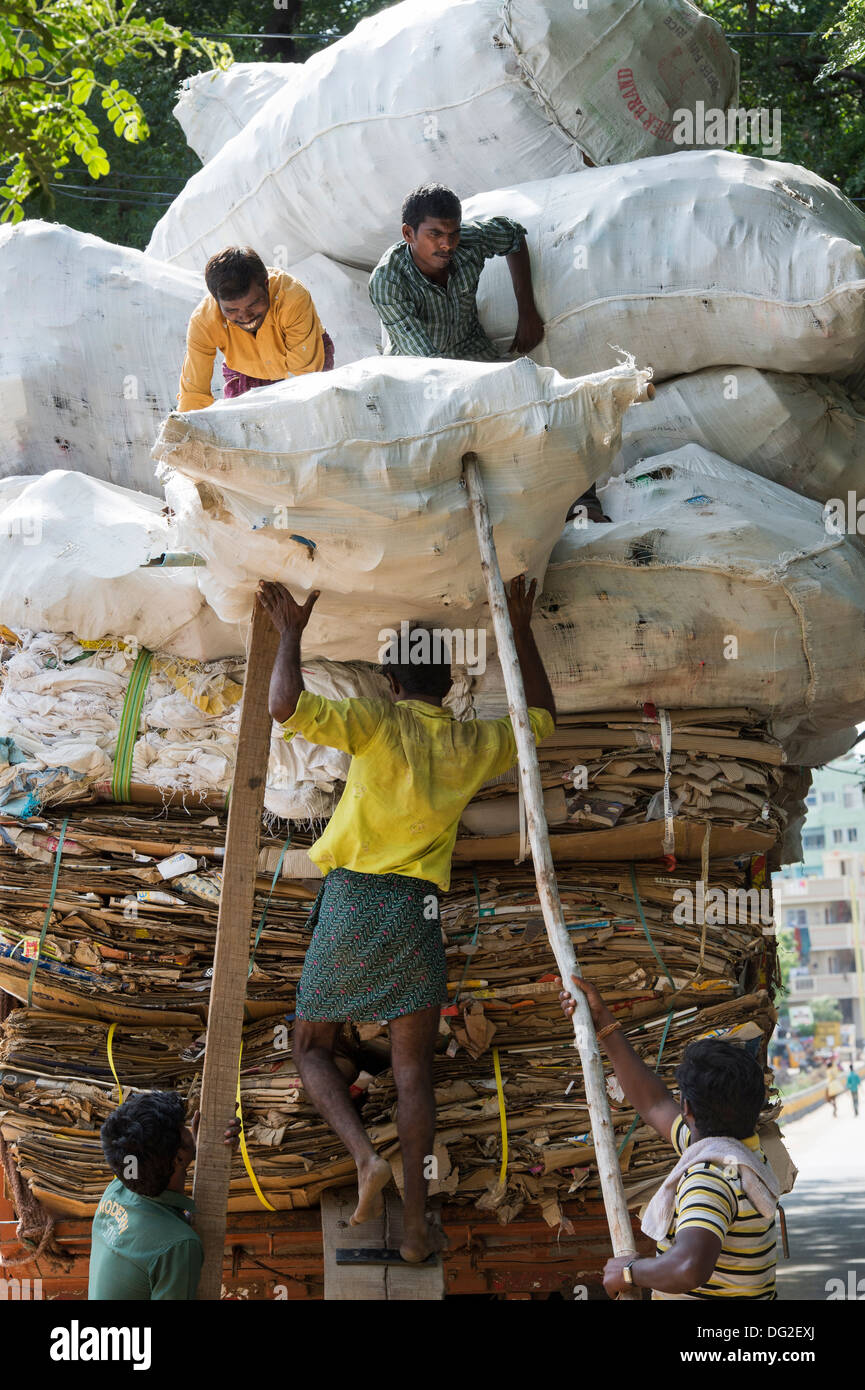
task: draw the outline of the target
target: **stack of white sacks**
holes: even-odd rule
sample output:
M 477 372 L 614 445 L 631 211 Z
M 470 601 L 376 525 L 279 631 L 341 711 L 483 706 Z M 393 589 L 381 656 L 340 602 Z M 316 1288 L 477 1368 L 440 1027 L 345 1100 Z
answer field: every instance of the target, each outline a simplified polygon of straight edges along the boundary
M 797 762 L 819 761 L 853 740 L 845 731 L 865 715 L 865 559 L 844 523 L 826 524 L 823 505 L 858 488 L 865 405 L 842 386 L 865 362 L 865 218 L 831 186 L 800 167 L 677 143 L 678 112 L 735 105 L 737 65 L 718 28 L 684 0 L 605 0 L 581 10 L 567 0 L 404 0 L 300 66 L 245 65 L 188 83 L 175 112 L 204 164 L 160 221 L 146 255 L 39 222 L 0 232 L 0 293 L 8 297 L 0 385 L 6 427 L 0 447 L 5 565 L 0 620 L 26 642 L 6 664 L 0 733 L 47 769 L 51 733 L 32 718 L 64 719 L 52 681 L 104 683 L 92 746 L 109 762 L 124 681 L 139 646 L 158 652 L 141 718 L 134 780 L 186 791 L 227 788 L 237 701 L 212 715 L 185 696 L 171 658 L 201 662 L 192 687 L 238 681 L 253 588 L 260 575 L 322 592 L 305 648 L 312 660 L 375 662 L 379 631 L 408 616 L 462 627 L 484 621 L 481 573 L 459 477 L 461 455 L 472 448 L 484 463 L 503 571 L 546 575 L 535 628 L 562 710 L 747 706 L 771 722 Z M 365 290 L 369 270 L 399 233 L 399 206 L 409 184 L 441 179 L 464 196 L 464 217 L 506 213 L 525 225 L 545 338 L 529 361 L 493 366 L 379 357 L 380 327 Z M 206 257 L 229 243 L 253 244 L 267 263 L 287 268 L 308 286 L 336 346 L 336 372 L 289 381 L 189 415 L 172 414 L 187 319 L 202 292 Z M 481 321 L 505 353 L 516 319 L 508 272 L 496 259 L 481 277 Z M 275 811 L 299 804 L 295 784 L 328 791 L 341 769 L 308 762 L 271 770 Z M 505 708 L 494 659 L 459 712 L 496 715 Z M 609 522 L 564 521 L 571 503 L 597 479 Z M 138 568 L 164 551 L 195 551 L 205 565 L 178 571 Z M 376 677 L 330 668 L 334 691 L 371 693 Z M 96 533 L 115 524 L 125 508 L 138 541 L 103 547 Z M 66 546 L 54 544 L 55 492 L 66 490 Z M 68 514 L 70 477 L 87 506 Z M 80 641 L 122 640 L 83 657 Z M 30 717 L 25 695 L 44 700 Z M 657 395 L 644 400 L 648 371 Z

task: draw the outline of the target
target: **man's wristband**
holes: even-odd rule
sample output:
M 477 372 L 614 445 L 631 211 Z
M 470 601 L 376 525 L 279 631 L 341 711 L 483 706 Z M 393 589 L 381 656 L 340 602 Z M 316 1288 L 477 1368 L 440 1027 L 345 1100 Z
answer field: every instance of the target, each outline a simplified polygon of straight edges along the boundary
M 598 1041 L 601 1041 L 613 1032 L 621 1029 L 621 1022 L 615 1019 L 612 1023 L 608 1024 L 596 1033 Z

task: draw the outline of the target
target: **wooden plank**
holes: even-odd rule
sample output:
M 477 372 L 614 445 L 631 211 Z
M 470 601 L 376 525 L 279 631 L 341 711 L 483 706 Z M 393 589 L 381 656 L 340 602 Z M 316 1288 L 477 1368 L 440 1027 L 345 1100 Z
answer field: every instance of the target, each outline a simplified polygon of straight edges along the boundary
M 385 1272 L 386 1296 L 389 1301 L 438 1301 L 444 1298 L 445 1282 L 442 1260 L 440 1256 L 434 1264 L 414 1266 L 407 1264 L 388 1266 Z M 396 1192 L 386 1191 L 385 1196 L 385 1224 L 386 1244 L 399 1248 L 403 1239 L 403 1204 Z
M 346 1266 L 336 1264 L 335 1249 L 341 1246 L 361 1246 L 373 1249 L 386 1249 L 384 1210 L 379 1217 L 357 1226 L 350 1226 L 349 1219 L 357 1204 L 358 1193 L 356 1186 L 325 1190 L 321 1196 L 321 1214 L 324 1260 L 324 1301 L 385 1301 L 387 1297 L 386 1272 L 384 1265 Z
M 652 860 L 663 856 L 664 821 L 653 821 L 585 832 L 556 832 L 550 838 L 553 860 L 559 862 L 626 862 L 630 860 Z M 732 858 L 744 853 L 763 853 L 776 843 L 776 834 L 746 827 L 739 829 L 712 824 L 712 859 Z M 472 862 L 490 860 L 514 860 L 519 852 L 520 841 L 517 833 L 504 836 L 478 837 L 462 837 L 456 841 L 453 858 L 457 862 Z M 680 817 L 674 819 L 675 853 L 681 860 L 699 860 L 705 832 L 705 824 Z
M 257 600 L 254 608 L 227 828 L 223 883 L 219 911 L 202 1084 L 200 1128 L 193 1191 L 196 1206 L 195 1227 L 204 1245 L 204 1261 L 198 1294 L 198 1299 L 219 1299 L 221 1293 L 231 1154 L 224 1142 L 224 1131 L 234 1112 L 248 970 L 260 831 L 272 722 L 268 708 L 269 681 L 278 643 L 278 634 Z

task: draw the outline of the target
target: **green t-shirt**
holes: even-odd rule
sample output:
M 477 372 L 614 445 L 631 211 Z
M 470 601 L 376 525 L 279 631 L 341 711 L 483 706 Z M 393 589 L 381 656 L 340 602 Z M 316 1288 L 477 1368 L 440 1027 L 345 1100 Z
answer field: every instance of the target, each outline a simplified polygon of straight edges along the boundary
M 93 1219 L 88 1298 L 93 1301 L 191 1300 L 195 1298 L 203 1257 L 200 1238 L 187 1222 L 183 1213 L 194 1211 L 194 1203 L 185 1194 L 166 1190 L 154 1199 L 131 1192 L 120 1179 L 114 1179 L 105 1190 Z

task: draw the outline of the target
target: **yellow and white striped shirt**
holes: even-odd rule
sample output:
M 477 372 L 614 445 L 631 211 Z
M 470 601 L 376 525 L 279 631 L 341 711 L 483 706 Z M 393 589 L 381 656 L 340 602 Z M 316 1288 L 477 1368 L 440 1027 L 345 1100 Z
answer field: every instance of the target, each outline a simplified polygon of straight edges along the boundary
M 735 1298 L 770 1300 L 775 1299 L 776 1247 L 775 1218 L 761 1215 L 746 1196 L 738 1172 L 732 1173 L 716 1163 L 699 1163 L 682 1175 L 677 1187 L 674 1215 L 667 1236 L 658 1242 L 657 1253 L 661 1255 L 668 1251 L 678 1233 L 688 1229 L 706 1229 L 722 1239 L 722 1248 L 710 1280 L 689 1294 L 673 1295 L 653 1290 L 653 1299 L 696 1299 L 705 1300 Z M 692 1141 L 692 1133 L 683 1118 L 679 1117 L 672 1127 L 671 1144 L 681 1156 Z M 769 1163 L 756 1134 L 742 1142 L 749 1148 L 759 1153 L 764 1163 Z

